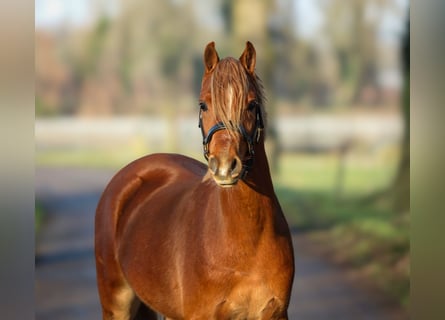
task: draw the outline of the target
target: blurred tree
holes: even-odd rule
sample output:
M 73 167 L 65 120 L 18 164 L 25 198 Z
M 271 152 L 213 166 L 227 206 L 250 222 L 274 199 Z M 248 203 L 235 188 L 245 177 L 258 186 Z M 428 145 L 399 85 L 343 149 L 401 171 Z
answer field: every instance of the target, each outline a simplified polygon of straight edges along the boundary
M 406 28 L 402 43 L 401 53 L 404 81 L 402 96 L 402 107 L 401 105 L 404 129 L 401 146 L 401 155 L 399 163 L 398 170 L 393 183 L 392 188 L 395 197 L 394 204 L 396 210 L 402 213 L 407 213 L 410 209 L 410 22 L 408 17 L 406 25 Z
M 382 201 L 391 203 L 395 211 L 402 214 L 409 214 L 410 206 L 410 31 L 410 23 L 408 14 L 405 32 L 402 40 L 400 54 L 402 62 L 403 80 L 403 89 L 401 95 L 402 100 L 401 109 L 401 113 L 403 124 L 403 133 L 400 148 L 400 158 L 397 170 L 394 178 L 391 184 L 386 188 L 368 196 L 363 200 L 368 201 Z
M 270 0 L 264 1 L 244 0 L 224 0 L 222 3 L 222 13 L 225 20 L 226 30 L 233 33 L 237 49 L 248 40 L 252 42 L 255 46 L 257 51 L 257 67 L 258 73 L 264 82 L 268 100 L 266 108 L 268 115 L 268 128 L 266 144 L 271 170 L 275 173 L 278 169 L 278 159 L 280 150 L 278 136 L 275 126 L 274 126 L 276 114 L 276 94 L 285 91 L 280 87 L 283 83 L 283 76 L 286 70 L 292 62 L 289 48 L 292 46 L 291 26 L 290 25 L 292 8 L 284 7 L 279 13 L 276 1 Z
M 226 33 L 231 34 L 233 33 L 233 7 L 234 1 L 232 0 L 222 0 L 221 5 L 221 14 L 223 18 L 224 24 L 224 28 Z
M 120 1 L 120 14 L 111 18 L 104 13 L 103 4 L 99 1 L 94 2 L 99 18 L 94 24 L 92 29 L 74 30 L 67 54 L 67 59 L 72 66 L 74 82 L 79 98 L 76 104 L 77 114 L 95 114 L 155 112 L 163 112 L 169 108 L 165 106 L 171 104 L 173 100 L 185 101 L 184 94 L 190 94 L 193 74 L 192 62 L 194 39 L 189 36 L 194 33 L 194 22 L 191 7 L 192 1 L 163 1 L 159 3 L 140 1 Z M 185 103 L 176 103 L 174 107 L 182 107 Z
M 268 98 L 268 115 L 270 120 L 268 127 L 268 141 L 266 145 L 270 162 L 272 172 L 277 173 L 279 169 L 279 158 L 281 154 L 281 150 L 280 141 L 275 123 L 278 100 L 291 99 L 295 88 L 296 80 L 295 73 L 294 54 L 299 49 L 293 31 L 294 10 L 292 1 L 283 2 L 273 1 L 269 1 L 266 9 L 268 13 L 266 41 L 266 59 L 263 61 L 264 65 L 263 69 L 265 82 L 270 91 Z
M 382 97 L 377 78 L 378 74 L 378 41 L 377 37 L 379 29 L 382 24 L 382 20 L 386 11 L 390 11 L 394 13 L 401 13 L 400 7 L 397 0 L 331 0 L 331 1 L 319 1 L 326 13 L 326 20 L 324 32 L 327 34 L 334 47 L 339 65 L 339 72 L 340 80 L 347 86 L 341 90 L 347 93 L 345 99 L 355 104 L 378 104 Z
M 35 72 L 36 96 L 35 100 L 36 108 L 36 116 L 42 115 L 47 116 L 57 115 L 62 110 L 70 109 L 66 102 L 66 96 L 62 97 L 61 93 L 68 93 L 70 86 L 70 72 L 69 67 L 65 64 L 61 58 L 57 45 L 58 37 L 40 32 L 36 32 L 35 39 L 36 44 L 35 57 Z
M 103 53 L 105 39 L 110 29 L 110 19 L 106 16 L 101 16 L 96 23 L 94 29 L 91 33 L 87 39 L 86 49 L 86 54 L 81 64 L 83 76 L 88 76 L 98 71 L 98 63 Z

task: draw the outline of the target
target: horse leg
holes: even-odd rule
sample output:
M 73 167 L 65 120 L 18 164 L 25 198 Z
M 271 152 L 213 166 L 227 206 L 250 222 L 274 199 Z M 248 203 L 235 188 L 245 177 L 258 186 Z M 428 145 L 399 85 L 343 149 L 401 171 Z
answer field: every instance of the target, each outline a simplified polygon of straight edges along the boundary
M 261 320 L 288 320 L 288 316 L 287 309 L 283 308 L 282 304 L 274 297 L 270 299 L 265 308 L 262 310 L 261 315 Z
M 288 320 L 288 315 L 287 311 L 286 311 L 281 319 L 280 317 L 279 320 Z
M 118 262 L 114 254 L 113 247 L 109 238 L 103 237 L 96 237 L 96 264 L 97 284 L 102 310 L 102 320 L 131 320 L 138 310 L 140 302 L 124 277 Z
M 139 307 L 135 316 L 132 320 L 155 320 L 162 319 L 164 318 L 159 318 L 159 316 L 152 310 L 142 303 L 140 303 Z
M 110 291 L 105 294 L 101 294 L 103 316 L 103 320 L 156 320 L 160 319 L 155 312 L 142 303 L 140 301 L 136 296 L 131 288 L 127 285 L 114 288 L 112 295 L 108 294 Z
M 98 285 L 99 293 L 102 309 L 102 320 L 131 320 L 138 310 L 140 303 L 133 291 L 126 283 L 124 279 L 114 279 L 106 278 L 106 279 L 98 274 Z
M 123 275 L 117 261 L 114 259 L 107 259 L 106 267 L 101 263 L 102 259 L 97 259 L 97 276 L 98 288 L 102 309 L 103 320 L 157 320 L 163 318 L 158 318 L 157 314 L 139 300 L 132 289 L 128 284 Z

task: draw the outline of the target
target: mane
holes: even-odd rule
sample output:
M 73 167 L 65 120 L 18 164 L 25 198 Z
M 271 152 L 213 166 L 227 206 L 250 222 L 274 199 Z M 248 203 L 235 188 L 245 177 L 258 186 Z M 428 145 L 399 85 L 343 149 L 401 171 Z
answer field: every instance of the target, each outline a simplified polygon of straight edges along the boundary
M 249 74 L 239 61 L 233 58 L 230 57 L 220 60 L 216 66 L 212 75 L 210 84 L 211 96 L 215 117 L 220 121 L 228 128 L 230 132 L 236 132 L 243 120 L 244 109 L 246 108 L 245 103 L 249 89 L 253 90 L 257 96 L 256 100 L 259 105 L 264 121 L 266 120 L 266 116 L 264 108 L 265 98 L 263 86 L 261 81 L 258 76 Z

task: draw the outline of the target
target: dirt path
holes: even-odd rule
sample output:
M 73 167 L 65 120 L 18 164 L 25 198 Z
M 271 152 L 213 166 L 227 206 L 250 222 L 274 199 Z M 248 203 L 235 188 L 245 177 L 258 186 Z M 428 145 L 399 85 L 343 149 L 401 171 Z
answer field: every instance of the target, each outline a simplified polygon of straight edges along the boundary
M 113 174 L 114 171 L 64 168 L 37 168 L 36 173 L 36 198 L 48 212 L 47 218 L 36 241 L 36 268 L 35 272 L 36 320 L 92 320 L 101 318 L 98 296 L 96 290 L 93 239 L 94 227 L 94 211 L 101 192 Z M 356 286 L 345 272 L 331 265 L 312 253 L 304 236 L 294 234 L 294 241 L 296 261 L 296 274 L 289 314 L 290 319 L 305 320 L 408 319 L 394 307 L 388 305 Z

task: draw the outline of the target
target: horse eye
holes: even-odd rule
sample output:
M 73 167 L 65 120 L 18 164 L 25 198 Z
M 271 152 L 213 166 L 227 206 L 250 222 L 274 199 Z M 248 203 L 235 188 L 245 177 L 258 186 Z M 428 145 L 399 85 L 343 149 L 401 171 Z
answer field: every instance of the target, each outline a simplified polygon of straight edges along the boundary
M 258 106 L 258 102 L 256 100 L 252 100 L 254 101 L 251 101 L 248 105 L 247 109 L 250 111 L 252 111 Z
M 200 102 L 199 105 L 201 111 L 207 111 L 208 109 L 207 104 L 204 102 Z

